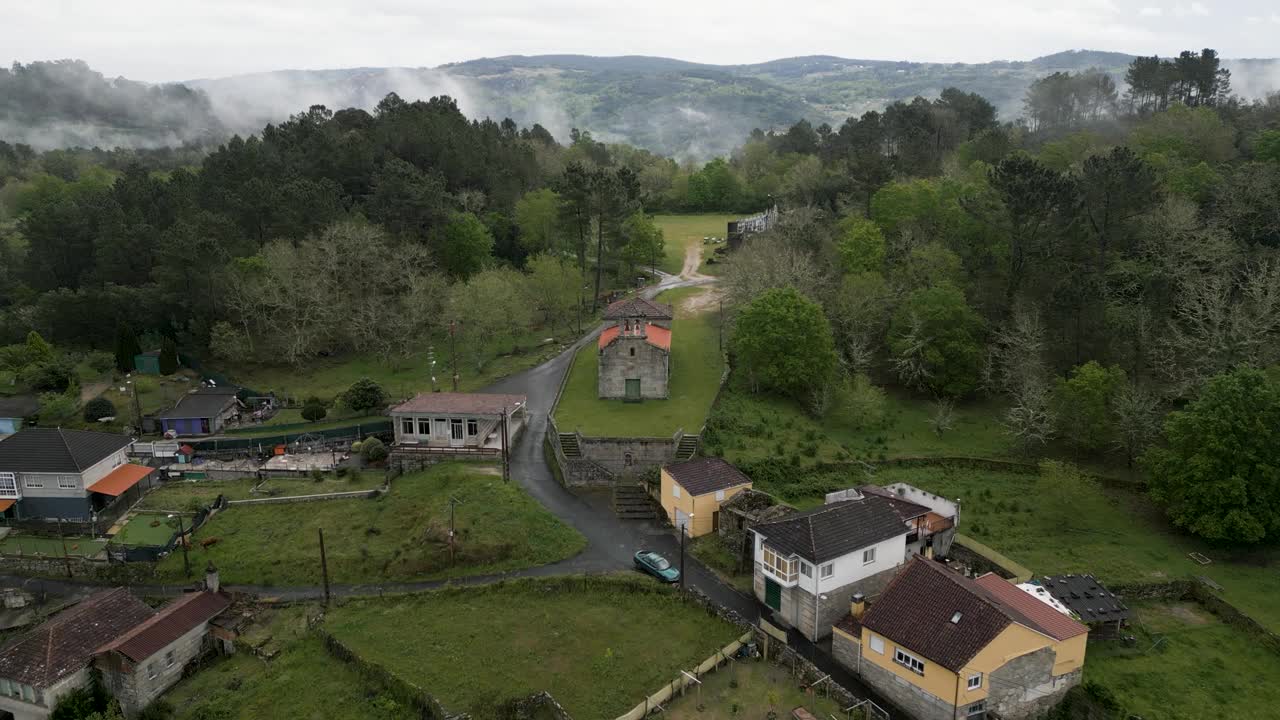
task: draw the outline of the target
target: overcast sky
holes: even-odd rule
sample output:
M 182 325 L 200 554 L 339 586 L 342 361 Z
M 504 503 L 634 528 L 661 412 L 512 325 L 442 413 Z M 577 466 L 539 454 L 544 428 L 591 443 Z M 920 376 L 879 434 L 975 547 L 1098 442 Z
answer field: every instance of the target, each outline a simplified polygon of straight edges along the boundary
M 1162 2 L 1158 0 L 885 0 L 815 0 L 756 2 L 749 0 L 471 0 L 0 0 L 0 62 L 80 57 L 105 74 L 153 81 L 190 79 L 289 68 L 330 68 L 364 66 L 425 66 L 510 54 L 577 53 L 599 55 L 644 54 L 723 64 L 756 62 L 799 55 L 826 54 L 860 58 L 977 62 L 999 59 L 1024 59 L 1075 48 L 1167 55 L 1183 49 L 1214 47 L 1225 57 L 1270 57 L 1280 55 L 1280 2 L 1261 0 Z

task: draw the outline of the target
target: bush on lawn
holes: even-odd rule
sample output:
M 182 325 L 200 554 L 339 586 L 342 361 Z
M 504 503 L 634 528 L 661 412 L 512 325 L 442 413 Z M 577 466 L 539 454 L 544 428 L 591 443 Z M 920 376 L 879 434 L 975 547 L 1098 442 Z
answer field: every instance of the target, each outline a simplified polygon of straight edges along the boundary
M 371 437 L 365 439 L 361 444 L 360 452 L 365 461 L 371 463 L 376 463 L 384 460 L 388 457 L 389 452 L 384 443 L 379 439 L 375 437 Z
M 83 416 L 85 421 L 91 423 L 96 422 L 102 418 L 116 415 L 116 409 L 113 403 L 108 399 L 104 397 L 98 397 L 92 399 L 85 404 L 83 411 Z

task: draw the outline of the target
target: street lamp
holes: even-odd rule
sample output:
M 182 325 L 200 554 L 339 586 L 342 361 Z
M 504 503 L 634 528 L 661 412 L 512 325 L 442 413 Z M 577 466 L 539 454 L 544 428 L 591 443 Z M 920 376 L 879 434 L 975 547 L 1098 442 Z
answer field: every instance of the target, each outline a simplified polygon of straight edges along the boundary
M 185 540 L 185 531 L 183 525 L 181 514 L 169 514 L 167 518 L 172 519 L 177 518 L 179 529 L 178 542 L 182 547 L 184 559 L 184 572 L 186 577 L 190 579 L 190 568 L 187 544 Z

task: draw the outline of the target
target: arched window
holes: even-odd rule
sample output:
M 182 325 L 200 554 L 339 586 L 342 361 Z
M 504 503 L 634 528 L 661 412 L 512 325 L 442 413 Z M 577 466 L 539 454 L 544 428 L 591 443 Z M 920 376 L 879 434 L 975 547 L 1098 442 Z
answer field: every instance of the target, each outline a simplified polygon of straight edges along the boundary
M 635 348 L 631 346 L 630 350 L 630 354 L 631 356 L 635 356 L 636 352 Z
M 624 466 L 628 467 L 632 466 L 633 462 L 633 458 L 632 454 L 628 452 L 629 453 L 624 453 Z

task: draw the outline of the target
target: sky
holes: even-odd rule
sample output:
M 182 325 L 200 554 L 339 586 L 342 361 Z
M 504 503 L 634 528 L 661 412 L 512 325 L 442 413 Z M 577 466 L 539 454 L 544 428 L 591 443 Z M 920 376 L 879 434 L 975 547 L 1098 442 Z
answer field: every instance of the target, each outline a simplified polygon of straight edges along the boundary
M 78 58 L 107 75 L 149 81 L 185 80 L 273 70 L 395 66 L 420 67 L 511 54 L 655 55 L 716 64 L 749 63 L 801 55 L 824 54 L 855 58 L 951 62 L 1024 60 L 1070 48 L 1167 55 L 1184 49 L 1217 48 L 1224 58 L 1280 56 L 1280 2 L 1269 0 L 1205 0 L 1198 2 L 1147 0 L 877 0 L 802 0 L 798 2 L 743 0 L 471 0 L 39 0 L 0 0 L 0 62 Z

